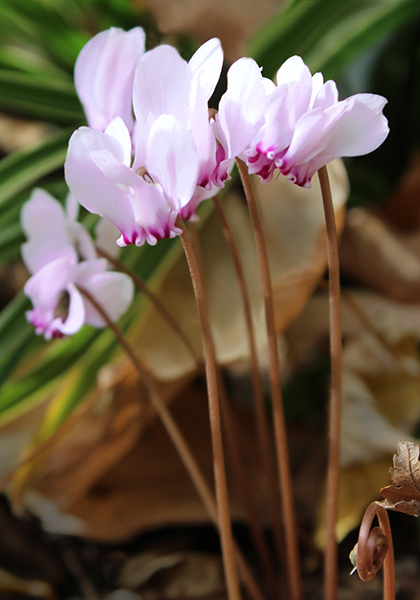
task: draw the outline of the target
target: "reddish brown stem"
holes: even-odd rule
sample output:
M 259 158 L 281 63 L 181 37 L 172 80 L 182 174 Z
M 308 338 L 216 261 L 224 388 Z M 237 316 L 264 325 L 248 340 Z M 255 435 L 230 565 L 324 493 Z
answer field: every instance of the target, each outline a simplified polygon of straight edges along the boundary
M 189 268 L 194 290 L 203 339 L 210 422 L 213 452 L 213 460 L 218 518 L 225 575 L 229 600 L 237 600 L 241 598 L 233 549 L 233 540 L 228 495 L 222 437 L 217 380 L 217 370 L 214 350 L 202 279 L 191 241 L 182 219 L 178 216 L 177 225 L 182 231 L 181 238 Z
M 341 358 L 342 348 L 340 289 L 340 276 L 338 246 L 333 203 L 327 168 L 323 166 L 318 172 L 323 201 L 327 236 L 330 300 L 330 340 L 331 374 L 329 412 L 328 466 L 327 475 L 326 498 L 326 535 L 325 568 L 324 576 L 325 582 L 325 600 L 336 600 L 338 591 L 337 543 L 335 533 L 338 510 L 340 461 L 341 413 L 342 362 Z
M 161 400 L 154 381 L 147 368 L 138 357 L 130 344 L 120 329 L 110 318 L 103 308 L 89 292 L 79 286 L 80 290 L 101 315 L 113 333 L 147 387 L 150 395 L 150 399 L 177 451 L 206 509 L 210 519 L 219 530 L 219 519 L 215 500 L 195 458 L 176 423 L 167 407 Z M 265 600 L 245 559 L 235 541 L 232 542 L 236 560 L 240 569 L 242 577 L 252 600 Z
M 284 559 L 284 553 L 280 520 L 278 515 L 279 499 L 278 490 L 276 486 L 276 469 L 272 454 L 273 449 L 271 435 L 264 403 L 263 389 L 259 367 L 250 301 L 243 267 L 237 243 L 222 203 L 219 197 L 215 195 L 213 199 L 221 222 L 225 237 L 231 253 L 242 299 L 250 353 L 251 376 L 254 400 L 254 408 L 257 438 L 269 513 L 279 558 Z
M 247 474 L 243 463 L 241 450 L 239 446 L 239 428 L 228 400 L 224 383 L 219 369 L 220 396 L 221 402 L 222 421 L 224 429 L 228 452 L 230 456 L 234 472 L 234 476 L 237 482 L 247 515 L 249 526 L 256 550 L 257 550 L 268 588 L 273 596 L 277 587 L 277 580 L 272 559 L 265 536 L 258 517 L 258 510 L 254 500 L 252 492 L 250 488 L 250 480 Z
M 125 273 L 131 277 L 136 287 L 148 297 L 152 301 L 156 308 L 167 322 L 172 328 L 183 342 L 191 355 L 198 364 L 201 362 L 197 353 L 194 349 L 190 341 L 185 333 L 179 325 L 176 319 L 161 301 L 160 299 L 138 275 L 124 263 L 108 254 L 107 252 L 100 248 L 96 247 L 97 252 L 112 264 L 120 271 Z
M 220 401 L 222 417 L 222 423 L 225 435 L 224 438 L 227 444 L 229 455 L 232 463 L 234 475 L 240 489 L 252 536 L 269 586 L 274 593 L 276 586 L 276 579 L 274 569 L 268 548 L 258 517 L 258 513 L 252 495 L 249 478 L 246 475 L 243 464 L 239 442 L 238 428 L 232 413 L 228 399 L 221 369 L 217 364 L 218 387 L 220 395 Z M 204 285 L 205 281 L 201 249 L 197 228 L 194 222 L 190 222 L 188 228 L 193 249 L 197 262 L 200 274 Z
M 298 543 L 297 523 L 295 514 L 286 427 L 283 407 L 277 339 L 275 326 L 274 305 L 270 272 L 266 245 L 258 206 L 252 184 L 245 162 L 237 158 L 236 160 L 245 192 L 254 233 L 259 261 L 264 299 L 269 356 L 269 369 L 273 410 L 273 415 L 280 489 L 282 504 L 283 522 L 286 535 L 286 556 L 288 581 L 292 600 L 302 600 L 303 591 Z
M 383 600 L 395 600 L 395 583 L 394 558 L 392 536 L 387 510 L 374 501 L 367 509 L 363 518 L 359 533 L 357 548 L 357 570 L 360 578 L 364 581 L 369 581 L 374 578 L 381 566 L 384 565 L 384 589 Z M 371 530 L 371 526 L 375 515 L 378 519 L 380 525 Z

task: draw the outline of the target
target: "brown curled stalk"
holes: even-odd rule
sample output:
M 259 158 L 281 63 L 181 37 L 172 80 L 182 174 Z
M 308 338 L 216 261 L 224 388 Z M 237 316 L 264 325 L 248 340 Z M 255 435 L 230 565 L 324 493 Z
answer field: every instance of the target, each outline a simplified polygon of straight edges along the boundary
M 150 374 L 148 369 L 139 358 L 119 327 L 114 323 L 100 304 L 87 290 L 79 286 L 79 290 L 96 309 L 103 318 L 107 325 L 111 329 L 120 345 L 125 352 L 148 389 L 151 401 L 179 455 L 201 499 L 211 521 L 220 530 L 219 521 L 215 499 L 193 454 L 167 406 L 161 399 L 153 379 Z M 243 581 L 252 600 L 264 600 L 264 597 L 245 558 L 234 540 L 232 544 L 236 561 L 241 573 Z
M 384 570 L 384 589 L 383 600 L 395 600 L 395 584 L 394 557 L 392 537 L 388 514 L 385 508 L 375 501 L 367 509 L 364 515 L 360 528 L 357 547 L 357 570 L 360 578 L 364 581 L 369 581 L 373 579 L 380 568 L 383 564 Z M 371 526 L 375 515 L 379 522 L 379 527 L 374 527 L 371 531 Z
M 148 297 L 165 320 L 183 342 L 196 363 L 201 365 L 201 360 L 184 331 L 180 326 L 173 314 L 169 311 L 159 298 L 141 278 L 140 276 L 122 262 L 97 246 L 95 247 L 98 254 L 105 258 L 120 271 L 125 273 L 131 277 L 136 287 Z

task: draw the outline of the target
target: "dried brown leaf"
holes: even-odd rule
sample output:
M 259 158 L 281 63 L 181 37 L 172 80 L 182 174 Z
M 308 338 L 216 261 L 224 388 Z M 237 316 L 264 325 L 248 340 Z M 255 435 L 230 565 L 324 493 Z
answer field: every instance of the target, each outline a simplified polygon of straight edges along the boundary
M 391 485 L 383 488 L 380 491 L 385 500 L 381 503 L 385 508 L 405 513 L 414 516 L 420 516 L 420 466 L 419 457 L 420 447 L 416 444 L 404 441 L 399 443 L 397 447 L 397 452 L 394 456 L 393 461 L 394 467 L 390 469 L 389 476 Z

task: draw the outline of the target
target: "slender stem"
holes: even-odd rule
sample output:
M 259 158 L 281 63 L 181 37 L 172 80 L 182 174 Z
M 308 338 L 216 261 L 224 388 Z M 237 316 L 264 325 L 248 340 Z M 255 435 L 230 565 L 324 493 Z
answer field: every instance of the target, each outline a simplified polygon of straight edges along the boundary
M 286 537 L 286 548 L 287 572 L 291 596 L 292 600 L 302 600 L 303 592 L 298 542 L 297 524 L 294 507 L 292 483 L 288 446 L 281 387 L 280 370 L 274 312 L 274 305 L 268 257 L 259 210 L 252 184 L 245 162 L 237 158 L 236 160 L 247 200 L 255 237 L 260 268 L 265 308 L 269 356 L 269 369 L 273 410 L 273 415 L 280 489 L 282 504 L 283 521 Z
M 181 238 L 189 269 L 194 290 L 203 338 L 207 388 L 208 393 L 210 425 L 212 439 L 214 472 L 219 528 L 221 539 L 222 551 L 227 588 L 229 600 L 239 600 L 241 596 L 238 579 L 233 548 L 233 541 L 226 476 L 223 448 L 217 380 L 217 369 L 213 344 L 205 297 L 204 288 L 199 268 L 190 239 L 182 219 L 178 216 L 177 225 L 182 231 Z
M 225 385 L 220 366 L 216 365 L 217 369 L 218 385 L 223 426 L 229 455 L 232 462 L 234 476 L 239 486 L 247 515 L 252 537 L 260 559 L 267 580 L 272 591 L 276 588 L 276 579 L 274 569 L 266 541 L 258 519 L 258 512 L 255 505 L 250 487 L 250 481 L 245 472 L 242 460 L 241 452 L 239 446 L 238 428 L 232 413 L 228 399 Z M 188 226 L 192 247 L 197 263 L 201 279 L 205 285 L 203 263 L 200 242 L 196 225 L 194 222 L 190 222 Z M 203 293 L 208 293 L 205 289 Z
M 215 195 L 213 199 L 221 222 L 225 237 L 231 253 L 242 299 L 250 353 L 251 376 L 254 400 L 254 410 L 258 445 L 270 518 L 274 535 L 278 556 L 284 559 L 284 551 L 280 521 L 278 516 L 279 498 L 278 490 L 276 486 L 276 469 L 272 454 L 272 440 L 264 403 L 263 387 L 259 368 L 250 301 L 243 267 L 237 243 L 222 203 L 219 197 Z
M 325 583 L 325 600 L 336 600 L 338 592 L 338 571 L 337 558 L 338 550 L 335 532 L 338 510 L 340 463 L 341 411 L 342 363 L 341 365 L 342 343 L 340 293 L 340 276 L 338 246 L 333 203 L 327 168 L 323 166 L 318 172 L 323 201 L 327 236 L 328 260 L 330 291 L 330 339 L 331 373 L 329 413 L 328 467 L 327 472 L 326 503 L 326 542 L 324 575 Z
M 211 520 L 218 529 L 219 522 L 215 500 L 195 458 L 166 405 L 161 400 L 154 381 L 150 374 L 148 369 L 137 356 L 134 350 L 120 329 L 110 318 L 106 312 L 93 296 L 85 289 L 78 286 L 80 291 L 96 309 L 113 332 L 117 340 L 131 361 L 137 372 L 144 382 L 148 389 L 151 401 L 178 453 L 204 505 Z M 246 561 L 237 544 L 233 540 L 233 546 L 236 560 L 241 571 L 242 577 L 252 600 L 265 600 Z
M 220 369 L 219 370 L 219 383 L 222 418 L 222 422 L 224 429 L 228 452 L 232 462 L 234 473 L 245 508 L 252 537 L 259 556 L 260 561 L 268 587 L 273 595 L 277 587 L 277 581 L 273 562 L 264 533 L 262 526 L 258 517 L 258 510 L 254 500 L 252 492 L 250 488 L 251 482 L 245 470 L 239 445 L 238 423 L 233 414 L 232 409 L 229 403 L 225 387 Z
M 201 360 L 184 331 L 180 326 L 173 314 L 169 311 L 159 298 L 139 276 L 139 275 L 118 259 L 113 257 L 101 248 L 96 247 L 97 252 L 115 266 L 120 271 L 125 273 L 130 276 L 137 288 L 147 296 L 152 301 L 156 308 L 174 331 L 184 343 L 189 352 L 194 359 L 196 363 L 200 364 Z

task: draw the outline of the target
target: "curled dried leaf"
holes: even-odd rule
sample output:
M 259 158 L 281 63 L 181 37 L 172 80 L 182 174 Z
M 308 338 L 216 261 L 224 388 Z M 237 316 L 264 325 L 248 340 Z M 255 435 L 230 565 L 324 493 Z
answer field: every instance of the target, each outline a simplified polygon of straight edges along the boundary
M 383 488 L 380 491 L 385 500 L 380 504 L 385 508 L 405 513 L 414 516 L 420 516 L 420 466 L 419 457 L 420 449 L 419 445 L 409 442 L 399 442 L 393 461 L 394 467 L 390 469 L 389 476 L 391 485 Z

